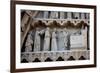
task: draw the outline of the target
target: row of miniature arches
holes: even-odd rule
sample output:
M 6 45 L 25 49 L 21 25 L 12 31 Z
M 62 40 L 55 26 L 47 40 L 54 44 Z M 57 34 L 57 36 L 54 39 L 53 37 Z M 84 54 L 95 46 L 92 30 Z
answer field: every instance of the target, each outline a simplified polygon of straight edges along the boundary
M 59 20 L 37 20 L 31 24 L 33 25 L 31 26 L 36 27 L 61 27 L 59 28 L 64 27 L 68 28 L 67 27 L 77 28 L 81 28 L 87 26 L 89 26 L 89 21 L 83 20 L 63 20 L 65 21 L 61 20 L 57 21 Z
M 54 60 L 49 57 L 47 57 L 44 61 L 45 62 L 49 62 Z M 67 61 L 71 61 L 76 60 L 73 56 L 70 56 L 67 60 Z M 58 61 L 66 61 L 60 56 L 55 60 Z M 39 58 L 35 58 L 32 62 L 42 62 Z M 22 59 L 21 63 L 28 63 L 29 61 L 28 60 L 24 58 L 25 59 Z M 80 56 L 78 60 L 87 60 L 84 56 Z

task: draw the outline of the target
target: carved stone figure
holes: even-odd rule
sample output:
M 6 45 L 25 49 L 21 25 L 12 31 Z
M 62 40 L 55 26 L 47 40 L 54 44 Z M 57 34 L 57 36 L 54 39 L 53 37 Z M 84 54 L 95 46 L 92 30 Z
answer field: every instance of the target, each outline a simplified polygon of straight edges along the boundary
M 45 36 L 43 49 L 45 51 L 49 51 L 50 47 L 50 28 L 46 28 L 45 32 Z
M 66 49 L 67 47 L 67 41 L 68 43 L 67 37 L 68 33 L 66 31 L 66 27 L 63 31 L 63 29 L 58 29 L 57 36 L 57 42 L 58 50 L 60 50 L 61 51 Z
M 45 29 L 42 29 L 39 34 L 40 38 L 40 51 L 43 51 L 44 40 L 45 36 Z
M 51 44 L 51 50 L 53 51 L 57 51 L 57 46 L 56 33 L 56 29 L 55 27 L 52 33 L 52 37 Z
M 37 52 L 35 51 L 40 51 L 40 38 L 38 28 L 36 30 L 34 43 L 34 51 Z
M 33 41 L 31 33 L 32 35 L 32 33 L 31 31 L 28 35 L 25 45 L 25 52 L 31 52 L 32 50 Z

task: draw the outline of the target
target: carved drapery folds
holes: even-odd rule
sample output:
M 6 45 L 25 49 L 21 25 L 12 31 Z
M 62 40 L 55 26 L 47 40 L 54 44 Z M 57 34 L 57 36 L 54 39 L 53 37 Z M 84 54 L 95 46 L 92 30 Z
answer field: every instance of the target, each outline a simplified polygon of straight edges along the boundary
M 89 30 L 89 20 L 85 20 L 86 18 L 89 19 L 89 16 L 84 16 L 88 14 L 80 13 L 82 14 L 76 13 L 75 14 L 72 12 L 66 12 L 69 15 L 65 16 L 65 12 L 55 12 L 46 11 L 43 13 L 47 14 L 42 16 L 45 17 L 43 18 L 32 18 L 32 23 L 29 25 L 31 26 L 30 29 L 29 29 L 23 46 L 25 46 L 21 48 L 25 50 L 22 53 L 22 61 L 35 62 L 41 62 L 56 61 L 79 60 L 85 60 L 89 59 L 89 52 L 88 48 L 89 48 L 88 44 Z M 24 27 L 22 23 L 22 31 L 24 31 Z M 22 21 L 25 24 L 28 19 L 28 17 L 27 16 L 25 23 Z M 30 11 L 29 14 L 30 15 L 32 15 Z M 24 15 L 25 17 L 28 15 Z M 52 19 L 48 19 L 49 18 L 51 18 Z M 47 18 L 47 19 L 44 19 L 45 18 Z M 70 19 L 73 18 L 75 19 Z M 54 16 L 51 16 L 52 15 Z M 58 18 L 60 19 L 57 19 Z M 68 19 L 65 19 L 66 18 Z
M 26 44 L 26 48 L 27 48 L 27 46 L 30 48 L 32 48 L 32 46 L 32 45 L 31 46 L 29 45 L 27 45 L 28 44 L 32 44 L 34 43 L 33 51 L 52 51 L 57 50 L 55 51 L 59 50 L 62 51 L 60 50 L 65 50 L 70 49 L 71 44 L 70 41 L 70 36 L 73 36 L 74 34 L 74 38 L 78 33 L 79 37 L 83 37 L 79 40 L 82 40 L 84 37 L 86 40 L 87 36 L 87 26 L 89 26 L 85 23 L 83 22 L 85 21 L 80 21 L 77 25 L 73 25 L 75 24 L 70 22 L 72 21 L 68 21 L 63 24 L 64 25 L 59 25 L 61 24 L 56 22 L 58 21 L 53 21 L 51 22 L 47 25 L 43 22 L 39 20 L 39 22 L 38 20 L 35 24 L 34 22 L 34 27 L 32 28 L 34 28 L 28 35 L 27 39 Z M 34 31 L 35 34 L 33 35 L 34 37 L 33 39 L 31 35 L 32 35 L 32 31 L 34 30 Z M 84 43 L 86 41 L 85 39 Z M 34 41 L 32 40 L 34 39 Z M 86 46 L 85 44 L 84 46 Z M 83 41 L 82 42 L 83 44 Z

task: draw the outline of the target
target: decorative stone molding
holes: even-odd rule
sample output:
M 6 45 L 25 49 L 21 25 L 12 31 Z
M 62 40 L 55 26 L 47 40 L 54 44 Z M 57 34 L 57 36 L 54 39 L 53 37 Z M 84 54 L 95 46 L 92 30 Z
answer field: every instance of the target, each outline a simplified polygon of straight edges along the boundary
M 50 58 L 52 61 L 57 61 L 57 59 L 60 57 L 65 60 L 64 61 L 68 61 L 72 59 L 69 59 L 69 58 L 73 57 L 75 60 L 79 60 L 80 58 L 83 58 L 83 60 L 88 60 L 91 59 L 89 58 L 90 54 L 89 54 L 90 51 L 84 50 L 84 51 L 59 51 L 59 52 L 54 52 L 55 51 L 47 52 L 45 51 L 45 52 L 37 52 L 35 53 L 35 52 L 24 52 L 24 53 L 22 53 L 21 60 L 26 59 L 28 62 L 33 62 L 37 57 L 41 62 L 45 62 L 47 58 Z M 73 60 L 73 59 L 72 60 Z
M 86 60 L 90 59 L 90 52 L 91 51 L 87 50 L 87 35 L 89 27 L 89 14 L 81 13 L 81 14 L 79 13 L 67 12 L 66 19 L 64 15 L 66 13 L 64 12 L 53 12 L 44 11 L 45 15 L 43 15 L 43 18 L 38 18 L 38 15 L 37 17 L 38 12 L 28 11 L 26 11 L 26 14 L 25 14 L 21 24 L 22 31 L 25 31 L 21 34 L 23 34 L 22 39 L 22 46 L 23 44 L 23 40 L 24 42 L 26 37 L 27 38 L 25 44 L 25 52 L 22 52 L 21 59 L 23 62 L 23 59 L 26 59 L 26 61 L 31 62 L 37 62 L 58 61 L 81 60 Z M 73 35 L 74 35 L 75 38 L 77 34 L 79 38 L 83 38 L 82 39 L 83 40 L 81 44 L 85 46 L 78 47 L 74 47 L 74 49 L 72 49 L 72 45 L 70 40 Z M 62 47 L 58 50 L 58 40 L 57 40 L 60 35 L 64 35 L 61 38 L 60 43 L 62 39 L 63 40 L 62 44 L 64 41 L 63 47 Z M 41 43 L 41 38 L 40 34 L 44 34 L 44 39 L 42 35 L 42 41 Z M 26 23 L 29 26 L 27 27 L 26 28 Z M 73 45 L 78 45 L 81 43 L 77 44 L 77 43 Z M 62 34 L 58 35 L 58 33 L 59 32 Z M 33 32 L 34 30 L 34 34 L 29 32 Z M 77 39 L 76 41 L 80 41 L 81 39 L 80 40 Z M 30 21 L 29 17 L 30 18 L 32 19 Z M 42 46 L 41 48 L 41 44 L 42 42 Z M 60 18 L 59 16 L 60 13 Z M 28 21 L 29 20 L 29 23 Z M 27 30 L 24 30 L 25 29 Z

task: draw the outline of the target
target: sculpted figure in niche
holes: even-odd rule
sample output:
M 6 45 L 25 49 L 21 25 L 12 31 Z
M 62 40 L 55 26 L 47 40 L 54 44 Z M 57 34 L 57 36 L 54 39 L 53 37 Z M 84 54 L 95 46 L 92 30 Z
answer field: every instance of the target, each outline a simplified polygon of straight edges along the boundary
M 40 51 L 43 51 L 44 40 L 45 36 L 45 29 L 42 29 L 39 34 L 40 38 Z
M 67 37 L 68 33 L 65 31 L 67 31 L 65 27 L 64 29 L 58 29 L 57 34 L 57 42 L 58 50 L 60 50 L 61 51 L 66 49 L 67 47 Z
M 31 31 L 28 35 L 25 45 L 25 52 L 31 52 L 32 50 L 33 41 L 31 33 L 32 35 L 32 33 Z
M 44 42 L 43 50 L 45 51 L 49 51 L 50 49 L 50 28 L 47 27 L 45 31 L 45 35 Z
M 52 33 L 52 37 L 51 44 L 51 50 L 53 51 L 57 51 L 57 41 L 56 36 L 57 38 L 56 33 L 56 29 L 55 27 Z
M 62 35 L 62 29 L 58 29 L 57 32 L 57 44 L 59 52 L 61 49 L 62 51 L 62 42 L 63 44 Z
M 40 39 L 39 32 L 39 28 L 36 28 L 35 38 L 34 43 L 34 49 L 35 53 L 36 51 L 40 51 Z

